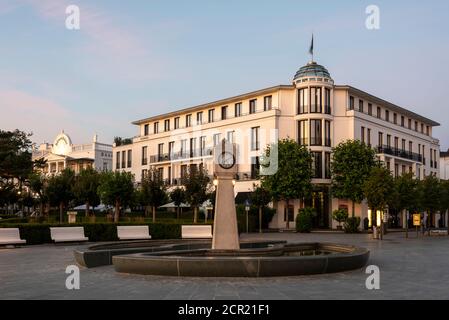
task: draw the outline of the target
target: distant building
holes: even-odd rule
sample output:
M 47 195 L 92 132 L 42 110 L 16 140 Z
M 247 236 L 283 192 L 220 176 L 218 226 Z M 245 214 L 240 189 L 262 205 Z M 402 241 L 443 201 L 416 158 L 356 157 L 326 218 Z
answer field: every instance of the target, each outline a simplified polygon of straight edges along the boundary
M 112 145 L 101 143 L 97 141 L 97 135 L 94 136 L 91 143 L 75 145 L 67 134 L 62 131 L 55 139 L 53 144 L 43 143 L 35 150 L 33 152 L 32 156 L 33 160 L 44 158 L 47 162 L 47 164 L 43 169 L 43 174 L 56 174 L 67 168 L 72 169 L 75 173 L 79 173 L 83 169 L 90 167 L 94 168 L 99 171 L 105 171 L 112 170 Z
M 440 178 L 444 180 L 449 180 L 449 148 L 448 151 L 444 152 L 440 152 Z

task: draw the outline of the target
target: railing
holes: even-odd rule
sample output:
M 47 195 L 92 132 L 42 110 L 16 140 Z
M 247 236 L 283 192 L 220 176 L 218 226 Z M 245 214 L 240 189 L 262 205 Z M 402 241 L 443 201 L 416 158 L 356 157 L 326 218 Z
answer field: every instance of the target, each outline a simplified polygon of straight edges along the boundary
M 183 151 L 154 155 L 150 156 L 150 163 L 154 163 L 168 161 L 172 161 L 200 157 L 204 157 L 211 156 L 213 152 L 213 148 L 206 148 L 204 149 L 199 149 L 191 151 Z
M 416 153 L 411 152 L 385 145 L 381 146 L 377 146 L 377 152 L 380 153 L 392 155 L 398 157 L 415 161 L 419 162 L 423 162 L 423 159 L 421 155 Z M 425 157 L 424 159 L 424 165 L 425 163 Z

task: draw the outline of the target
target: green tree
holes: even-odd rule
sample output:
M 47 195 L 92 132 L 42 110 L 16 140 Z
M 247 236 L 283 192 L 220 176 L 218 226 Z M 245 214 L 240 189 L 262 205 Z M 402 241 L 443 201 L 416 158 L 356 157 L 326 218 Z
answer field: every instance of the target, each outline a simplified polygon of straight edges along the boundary
M 192 207 L 194 211 L 194 223 L 197 223 L 198 219 L 198 207 L 208 199 L 208 195 L 210 191 L 210 179 L 207 173 L 207 170 L 201 166 L 198 168 L 191 166 L 188 171 L 182 178 L 182 183 L 185 188 L 185 192 L 186 200 Z
M 100 199 L 97 191 L 100 184 L 100 174 L 93 168 L 89 167 L 89 168 L 83 170 L 76 176 L 73 190 L 76 198 L 84 203 L 86 207 L 85 216 L 88 217 L 90 213 L 90 208 L 91 206 L 95 207 L 100 203 Z
M 394 192 L 394 181 L 390 171 L 383 166 L 376 166 L 371 169 L 368 179 L 366 179 L 363 188 L 363 192 L 366 196 L 367 202 L 372 212 L 372 216 L 373 226 L 376 219 L 376 214 L 377 210 L 383 211 L 387 208 L 389 203 L 391 203 L 391 198 Z M 382 239 L 383 227 L 383 219 L 381 219 L 381 237 Z
M 277 171 L 272 175 L 261 175 L 261 186 L 269 192 L 274 200 L 279 201 L 284 200 L 288 211 L 290 201 L 296 199 L 302 200 L 310 195 L 312 187 L 311 181 L 312 177 L 312 156 L 306 147 L 300 145 L 293 140 L 289 139 L 283 139 L 277 143 L 267 147 L 264 154 L 263 159 L 270 159 L 271 150 L 276 147 L 278 153 L 277 162 Z M 290 227 L 289 215 L 287 213 L 287 228 Z M 273 165 L 272 163 L 268 164 L 263 161 L 262 166 Z
M 430 231 L 431 221 L 433 221 L 434 214 L 440 207 L 441 195 L 441 191 L 439 179 L 433 175 L 429 175 L 424 178 L 419 184 L 419 194 L 420 204 L 421 208 L 427 212 L 426 226 L 430 236 Z
M 419 211 L 418 180 L 415 179 L 413 173 L 406 173 L 394 179 L 394 191 L 392 195 L 391 200 L 389 207 L 396 209 L 399 213 L 406 209 L 409 213 L 412 212 Z M 408 221 L 405 221 L 406 229 L 406 237 L 408 237 Z
M 178 221 L 180 217 L 180 207 L 183 202 L 185 202 L 186 196 L 184 189 L 177 187 L 170 192 L 170 198 L 177 208 L 177 217 Z
M 98 193 L 102 202 L 107 205 L 111 205 L 115 207 L 114 214 L 114 222 L 119 222 L 120 208 L 125 206 L 131 203 L 134 197 L 134 179 L 132 174 L 128 172 L 117 172 L 104 172 L 100 174 L 100 184 L 98 188 Z
M 6 131 L 0 130 L 0 178 L 7 179 L 16 179 L 22 182 L 32 173 L 33 165 L 31 153 L 32 143 L 30 139 L 31 134 L 29 134 L 19 130 L 11 131 Z
M 153 224 L 156 220 L 156 209 L 161 205 L 166 202 L 167 199 L 166 188 L 162 177 L 157 170 L 150 169 L 146 175 L 142 178 L 141 187 L 141 201 L 143 205 L 147 207 L 151 207 L 152 211 Z M 145 212 L 148 213 L 148 208 L 146 208 Z
M 44 205 L 48 200 L 48 198 L 46 192 L 46 186 L 47 180 L 45 176 L 37 172 L 33 172 L 29 177 L 28 179 L 28 183 L 31 190 L 35 195 L 39 204 L 40 208 L 39 211 L 40 215 L 43 215 L 44 211 Z
M 360 203 L 365 198 L 364 191 L 364 184 L 370 174 L 371 170 L 376 164 L 375 151 L 365 144 L 357 140 L 349 140 L 339 144 L 337 147 L 333 148 L 333 154 L 331 166 L 333 184 L 332 185 L 332 192 L 335 197 L 341 199 L 348 199 L 352 201 L 352 217 L 355 217 L 355 203 Z
M 73 171 L 68 168 L 60 172 L 60 174 L 53 176 L 48 180 L 48 184 L 46 190 L 50 204 L 54 206 L 59 206 L 59 218 L 61 224 L 63 221 L 63 212 L 71 200 L 73 200 L 74 196 L 72 187 L 75 179 L 75 175 Z
M 333 211 L 332 216 L 333 219 L 338 222 L 338 229 L 341 229 L 341 223 L 346 221 L 348 218 L 348 213 L 346 209 L 337 209 Z
M 261 186 L 254 186 L 254 190 L 251 194 L 251 201 L 254 206 L 258 207 L 259 215 L 259 233 L 262 233 L 262 221 L 263 209 L 271 202 L 272 198 L 270 192 Z

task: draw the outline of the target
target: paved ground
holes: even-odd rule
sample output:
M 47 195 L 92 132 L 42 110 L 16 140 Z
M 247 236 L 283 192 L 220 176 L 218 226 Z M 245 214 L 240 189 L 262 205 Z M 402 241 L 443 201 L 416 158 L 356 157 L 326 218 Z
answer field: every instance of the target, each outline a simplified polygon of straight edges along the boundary
M 177 278 L 120 274 L 116 273 L 111 266 L 89 269 L 81 268 L 81 289 L 70 291 L 65 288 L 65 267 L 74 263 L 72 246 L 41 245 L 14 249 L 0 249 L 0 299 L 258 299 L 391 299 L 449 299 L 449 237 L 426 237 L 419 239 L 405 239 L 402 233 L 389 234 L 383 242 L 371 240 L 369 235 L 319 234 L 272 233 L 263 235 L 253 234 L 242 237 L 254 239 L 280 239 L 292 242 L 305 242 L 314 241 L 347 243 L 369 248 L 371 252 L 369 264 L 380 266 L 381 274 L 381 290 L 366 290 L 365 283 L 367 276 L 363 270 L 334 274 L 294 277 L 251 279 L 231 279 Z

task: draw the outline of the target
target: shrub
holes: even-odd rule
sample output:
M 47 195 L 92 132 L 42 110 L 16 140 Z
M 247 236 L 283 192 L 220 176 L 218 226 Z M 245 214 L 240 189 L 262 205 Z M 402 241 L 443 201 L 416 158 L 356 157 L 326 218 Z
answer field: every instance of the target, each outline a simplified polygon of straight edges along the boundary
M 259 212 L 258 207 L 252 206 L 249 212 L 249 232 L 258 232 L 259 228 Z M 239 233 L 246 232 L 246 213 L 244 205 L 237 205 L 236 208 L 238 227 Z M 264 207 L 262 215 L 262 228 L 266 230 L 273 217 L 277 210 L 268 207 Z
M 358 233 L 359 231 L 359 227 L 361 220 L 359 217 L 351 217 L 347 219 L 344 224 L 344 229 L 345 233 Z
M 313 219 L 316 215 L 316 213 L 315 209 L 311 208 L 302 208 L 304 209 L 300 209 L 298 214 L 296 218 L 296 228 L 297 232 L 304 233 L 309 233 L 312 229 L 313 223 Z
M 339 210 L 334 210 L 332 214 L 332 218 L 339 223 L 339 227 L 341 227 L 341 223 L 346 221 L 348 218 L 348 214 L 347 210 L 343 209 L 337 209 Z

